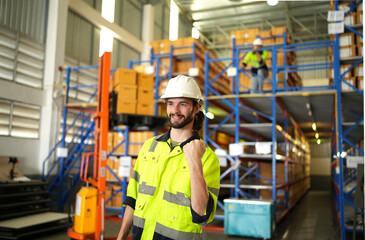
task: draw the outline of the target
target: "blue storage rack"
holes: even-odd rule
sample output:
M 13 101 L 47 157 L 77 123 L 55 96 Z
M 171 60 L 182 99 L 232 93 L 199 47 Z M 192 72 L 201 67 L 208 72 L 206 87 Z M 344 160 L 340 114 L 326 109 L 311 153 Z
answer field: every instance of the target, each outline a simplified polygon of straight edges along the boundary
M 352 232 L 353 228 L 346 224 L 345 219 L 349 217 L 346 210 L 347 208 L 354 209 L 353 198 L 351 195 L 355 189 L 355 187 L 346 192 L 345 188 L 355 181 L 356 183 L 356 170 L 347 169 L 344 160 L 343 151 L 350 155 L 364 156 L 364 152 L 360 145 L 363 140 L 363 135 L 359 137 L 352 137 L 359 131 L 363 134 L 363 109 L 355 109 L 357 104 L 350 106 L 343 106 L 346 102 L 346 98 L 350 98 L 354 100 L 363 102 L 363 91 L 343 79 L 345 75 L 355 67 L 363 62 L 363 57 L 361 56 L 348 60 L 340 58 L 339 51 L 339 34 L 335 34 L 335 47 L 333 53 L 334 61 L 335 65 L 334 69 L 335 73 L 336 99 L 336 115 L 334 120 L 335 124 L 334 128 L 335 130 L 331 140 L 332 144 L 332 180 L 336 204 L 336 210 L 339 222 L 341 233 L 341 239 L 346 239 L 346 232 Z M 351 32 L 363 39 L 363 34 L 358 31 L 358 28 L 362 29 L 362 24 L 359 26 L 349 26 L 345 24 L 346 30 Z M 351 9 L 344 14 L 346 16 L 354 11 L 362 2 L 362 0 L 346 2 Z M 341 93 L 341 87 L 342 82 L 353 89 L 353 93 Z M 347 69 L 344 73 L 340 74 L 339 69 L 342 62 L 350 63 L 351 67 Z M 334 10 L 338 10 L 340 1 L 333 0 Z M 345 124 L 350 118 L 353 123 Z M 357 231 L 363 233 L 363 229 L 357 229 Z

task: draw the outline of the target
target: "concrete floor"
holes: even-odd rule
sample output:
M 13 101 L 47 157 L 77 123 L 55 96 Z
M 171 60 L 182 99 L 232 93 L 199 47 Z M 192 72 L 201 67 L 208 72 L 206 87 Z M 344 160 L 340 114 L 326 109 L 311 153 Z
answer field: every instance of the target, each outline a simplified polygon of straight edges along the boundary
M 277 225 L 277 228 L 272 240 L 339 240 L 340 238 L 339 228 L 335 221 L 334 203 L 333 196 L 330 191 L 309 191 L 293 210 Z M 251 238 L 236 236 L 227 236 L 222 232 L 205 230 L 206 239 L 217 240 L 225 240 L 230 239 L 234 240 L 241 239 L 255 239 Z M 106 237 L 113 237 L 117 236 L 121 223 L 113 221 L 106 221 Z M 62 240 L 69 239 L 66 232 L 61 232 L 46 236 L 36 239 L 40 240 Z M 223 226 L 223 221 L 218 222 L 218 221 L 210 225 L 219 226 Z M 357 237 L 357 239 L 364 239 L 363 235 Z M 351 234 L 345 239 L 352 239 Z

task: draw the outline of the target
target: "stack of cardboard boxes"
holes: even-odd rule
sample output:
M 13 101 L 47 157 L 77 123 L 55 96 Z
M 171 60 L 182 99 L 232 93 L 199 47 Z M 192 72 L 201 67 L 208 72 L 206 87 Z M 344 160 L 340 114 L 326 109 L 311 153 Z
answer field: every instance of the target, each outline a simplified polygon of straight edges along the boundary
M 134 114 L 143 115 L 154 115 L 154 76 L 148 74 L 142 73 L 132 69 L 128 69 L 118 68 L 113 75 L 112 80 L 112 90 L 117 93 L 117 114 L 122 113 Z
M 193 54 L 193 45 L 195 42 L 195 55 L 196 59 L 194 63 L 194 68 L 197 68 L 199 70 L 197 78 L 197 82 L 201 89 L 204 89 L 205 70 L 205 52 L 208 52 L 211 59 L 217 58 L 217 56 L 203 44 L 200 40 L 189 37 L 187 38 L 180 38 L 175 41 L 161 40 L 150 42 L 150 45 L 153 49 L 153 54 L 165 54 L 170 53 L 172 45 L 175 49 L 173 51 L 173 55 L 176 56 L 180 54 Z M 168 73 L 169 69 L 171 68 L 173 75 L 179 74 L 188 75 L 189 69 L 193 67 L 193 63 L 191 58 L 185 58 L 185 60 L 179 60 L 179 58 L 174 57 L 170 64 L 170 59 L 160 57 L 161 66 L 159 71 L 160 75 L 164 75 Z M 213 83 L 212 87 L 222 94 L 230 94 L 231 79 L 224 73 Z M 212 80 L 221 71 L 225 68 L 225 64 L 221 62 L 212 62 L 209 66 L 209 79 Z M 161 87 L 164 88 L 165 85 Z
M 352 32 L 348 32 L 346 33 L 340 34 L 339 41 L 340 48 L 339 51 L 340 59 L 343 60 L 350 59 L 356 57 L 363 56 L 363 39 L 359 36 Z M 360 64 L 346 74 L 343 79 L 352 85 L 363 91 L 363 68 L 362 64 Z M 351 27 L 355 25 L 363 25 L 362 15 L 363 11 L 361 3 L 350 13 L 345 16 L 344 23 L 345 24 Z M 339 4 L 339 9 L 346 13 L 351 9 L 351 5 L 356 3 L 351 1 L 347 1 Z M 344 92 L 351 91 L 355 91 L 350 87 L 346 83 L 342 82 L 341 85 L 341 90 Z M 351 67 L 351 64 L 341 64 L 340 69 L 340 74 L 344 73 L 348 69 Z M 333 69 L 329 69 L 329 83 L 333 84 L 334 80 L 334 76 Z M 330 52 L 330 61 L 333 61 L 333 50 L 331 47 Z M 330 1 L 331 9 L 334 9 L 334 2 Z M 330 40 L 334 40 L 335 36 L 336 35 L 332 35 Z M 362 35 L 363 31 L 358 30 Z
M 235 36 L 236 45 L 248 45 L 252 44 L 254 40 L 258 37 L 263 38 L 263 45 L 283 44 L 285 42 L 287 44 L 292 44 L 291 36 L 289 34 L 286 27 L 273 27 L 268 31 L 261 31 L 258 29 L 252 29 L 233 31 L 232 30 L 231 35 Z M 277 52 L 277 66 L 290 65 L 296 65 L 296 56 L 294 52 L 288 52 L 284 54 L 283 52 Z M 286 80 L 287 82 L 287 86 L 302 86 L 302 82 L 301 77 L 295 72 L 293 73 L 289 73 Z M 240 93 L 241 91 L 246 92 L 251 86 L 250 73 L 247 77 L 245 74 L 241 73 L 239 77 L 240 79 L 240 83 L 243 87 L 240 88 Z M 278 73 L 276 77 L 277 83 L 277 87 L 284 87 L 285 76 L 284 73 Z M 266 65 L 270 68 L 272 67 L 272 54 L 269 50 L 269 56 L 266 61 Z M 263 87 L 265 91 L 266 90 L 272 90 L 272 83 L 265 83 Z M 272 79 L 272 71 L 269 71 L 268 79 Z M 284 32 L 286 32 L 286 40 L 284 41 Z M 244 53 L 243 52 L 240 56 L 241 59 L 243 57 Z
M 106 203 L 106 207 L 112 207 L 121 208 L 123 200 L 122 187 L 119 183 L 115 183 L 117 182 L 117 180 L 109 170 L 107 170 L 106 179 L 107 177 L 107 182 L 105 194 L 105 198 L 106 202 L 114 193 L 115 195 Z M 118 157 L 112 157 L 107 160 L 107 165 L 114 173 L 116 175 L 122 180 L 123 176 L 119 168 L 123 163 L 120 162 L 123 160 Z M 132 158 L 132 163 L 130 169 L 130 176 L 133 173 L 135 164 L 136 164 L 136 158 Z M 129 181 L 130 177 L 129 178 L 128 176 L 127 181 Z

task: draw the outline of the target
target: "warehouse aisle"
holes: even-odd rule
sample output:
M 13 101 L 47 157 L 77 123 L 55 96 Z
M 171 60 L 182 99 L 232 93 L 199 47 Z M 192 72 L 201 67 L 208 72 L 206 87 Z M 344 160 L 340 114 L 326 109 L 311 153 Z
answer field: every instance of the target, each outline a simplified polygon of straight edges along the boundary
M 311 240 L 315 239 L 322 240 L 339 240 L 339 229 L 335 222 L 335 218 L 333 198 L 331 191 L 309 191 L 294 209 L 290 213 L 288 216 L 283 219 L 277 227 L 277 230 L 272 240 Z M 231 236 L 227 236 L 222 232 L 205 230 L 205 235 L 207 240 L 225 240 L 229 239 L 233 240 L 242 239 L 249 239 L 253 240 L 254 238 Z M 120 225 L 120 223 L 116 222 L 107 221 L 106 226 L 107 236 L 111 236 L 116 235 Z M 64 232 L 39 238 L 39 240 L 59 240 L 68 239 L 67 234 Z M 217 222 L 213 225 L 220 226 L 224 225 L 222 221 Z

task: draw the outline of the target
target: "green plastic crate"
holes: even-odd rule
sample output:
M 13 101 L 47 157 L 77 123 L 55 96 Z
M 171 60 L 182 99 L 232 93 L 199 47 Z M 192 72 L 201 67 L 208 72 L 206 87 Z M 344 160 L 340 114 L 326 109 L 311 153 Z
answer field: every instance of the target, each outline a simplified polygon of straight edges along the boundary
M 252 237 L 270 239 L 275 230 L 274 206 L 273 201 L 263 200 L 251 200 L 229 199 L 225 199 L 224 202 L 225 209 L 224 218 L 224 228 L 225 234 L 230 235 L 234 235 Z

